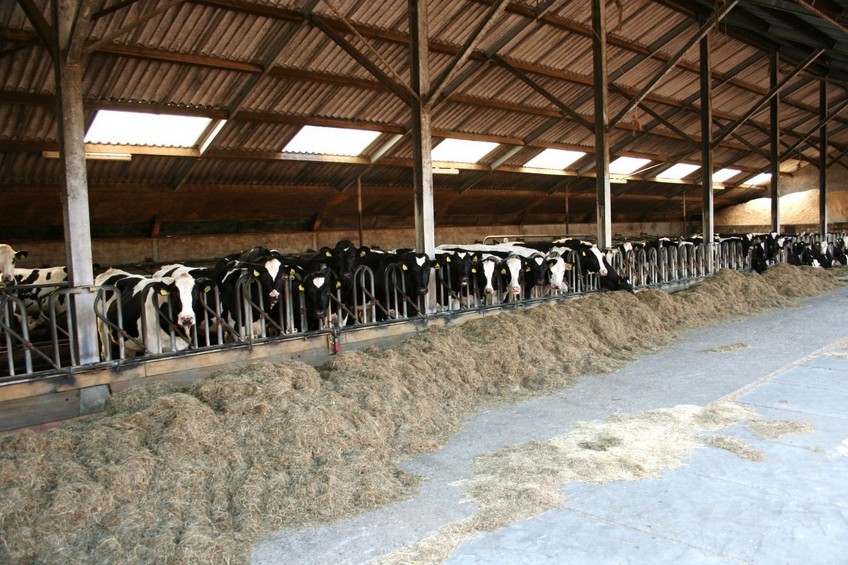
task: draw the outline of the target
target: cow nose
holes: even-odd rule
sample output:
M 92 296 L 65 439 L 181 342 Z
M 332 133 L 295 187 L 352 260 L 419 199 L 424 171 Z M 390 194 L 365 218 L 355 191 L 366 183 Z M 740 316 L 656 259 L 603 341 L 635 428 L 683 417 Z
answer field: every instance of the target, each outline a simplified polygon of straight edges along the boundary
M 608 272 L 607 269 L 603 268 L 599 271 L 599 275 L 604 277 L 607 276 Z
M 486 287 L 485 289 L 485 293 L 488 295 L 490 295 L 494 293 L 494 291 L 493 287 Z
M 276 300 L 279 297 L 280 293 L 275 289 L 270 292 L 269 295 L 271 298 Z
M 179 324 L 183 326 L 184 327 L 190 327 L 195 324 L 195 320 L 194 316 L 181 316 L 179 319 Z
M 8 284 L 12 283 L 14 279 L 12 275 L 4 274 L 2 278 L 4 283 Z
M 521 291 L 521 287 L 517 285 L 514 285 L 510 287 L 512 294 L 519 294 Z

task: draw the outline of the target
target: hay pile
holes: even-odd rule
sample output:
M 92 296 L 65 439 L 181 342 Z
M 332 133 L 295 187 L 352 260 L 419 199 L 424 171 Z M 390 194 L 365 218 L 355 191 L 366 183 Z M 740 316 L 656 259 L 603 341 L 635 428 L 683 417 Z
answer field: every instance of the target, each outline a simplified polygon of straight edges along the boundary
M 675 296 L 653 290 L 637 294 L 609 293 L 477 319 L 459 326 L 430 330 L 396 347 L 343 353 L 319 369 L 296 362 L 257 365 L 226 371 L 183 392 L 160 385 L 127 391 L 111 399 L 104 416 L 70 424 L 40 435 L 26 431 L 0 439 L 0 562 L 155 562 L 160 563 L 245 562 L 253 543 L 281 528 L 340 518 L 411 496 L 418 479 L 397 467 L 401 460 L 437 448 L 461 427 L 466 417 L 485 402 L 512 400 L 562 388 L 581 375 L 611 371 L 644 352 L 668 344 L 681 328 L 794 303 L 790 296 L 819 293 L 840 283 L 817 272 L 781 266 L 762 276 L 725 271 Z M 593 452 L 618 449 L 613 439 L 587 446 Z M 781 287 L 783 278 L 792 276 L 791 290 Z

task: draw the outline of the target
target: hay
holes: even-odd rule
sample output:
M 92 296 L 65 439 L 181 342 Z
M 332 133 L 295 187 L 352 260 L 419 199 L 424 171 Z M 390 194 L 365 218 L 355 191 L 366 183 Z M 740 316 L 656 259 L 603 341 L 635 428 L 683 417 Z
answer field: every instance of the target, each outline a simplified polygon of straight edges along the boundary
M 738 343 L 729 344 L 713 348 L 706 350 L 706 352 L 715 353 L 731 352 L 751 348 L 750 344 L 743 342 L 736 342 Z
M 762 451 L 756 449 L 751 444 L 733 436 L 723 435 L 711 435 L 701 438 L 701 441 L 707 446 L 728 451 L 744 459 L 760 462 L 764 459 Z
M 560 389 L 583 375 L 610 372 L 647 351 L 653 351 L 671 342 L 681 329 L 793 302 L 786 290 L 773 286 L 769 277 L 725 271 L 674 296 L 660 291 L 597 294 L 469 321 L 462 325 L 430 330 L 395 347 L 343 353 L 319 369 L 296 362 L 260 364 L 224 371 L 188 390 L 175 390 L 163 384 L 116 393 L 103 416 L 68 424 L 39 435 L 25 431 L 0 438 L 0 544 L 3 560 L 22 563 L 111 562 L 245 562 L 254 543 L 282 527 L 298 527 L 348 516 L 413 495 L 418 479 L 398 467 L 405 458 L 437 449 L 462 426 L 468 415 L 486 403 L 512 401 Z M 534 481 L 513 487 L 512 498 L 536 500 L 535 507 L 547 507 L 559 499 L 546 487 L 562 479 L 556 463 L 561 447 L 552 443 L 539 450 L 542 473 L 528 469 Z M 619 432 L 583 437 L 575 448 L 573 473 L 594 476 L 592 457 L 613 457 L 631 449 Z M 635 464 L 620 460 L 612 478 L 653 468 L 654 454 Z M 823 289 L 822 276 L 803 269 L 792 293 L 808 278 Z M 514 517 L 530 512 L 521 504 L 494 504 Z M 504 520 L 490 513 L 483 523 L 498 524 Z
M 493 531 L 514 522 L 531 518 L 549 510 L 560 507 L 564 501 L 563 486 L 569 482 L 605 483 L 613 481 L 660 478 L 663 471 L 681 466 L 694 450 L 703 445 L 697 434 L 730 426 L 740 420 L 755 417 L 748 407 L 724 401 L 705 408 L 687 405 L 632 414 L 616 414 L 600 421 L 576 422 L 573 431 L 546 441 L 533 441 L 520 445 L 509 446 L 496 452 L 479 455 L 472 463 L 475 476 L 466 482 L 467 501 L 477 504 L 479 508 L 473 516 L 447 525 L 428 538 L 384 557 L 378 561 L 382 565 L 401 563 L 442 562 L 461 543 L 485 531 Z
M 765 439 L 776 439 L 788 435 L 796 435 L 812 433 L 816 428 L 809 423 L 793 420 L 754 420 L 748 422 L 747 428 L 750 432 L 758 437 Z

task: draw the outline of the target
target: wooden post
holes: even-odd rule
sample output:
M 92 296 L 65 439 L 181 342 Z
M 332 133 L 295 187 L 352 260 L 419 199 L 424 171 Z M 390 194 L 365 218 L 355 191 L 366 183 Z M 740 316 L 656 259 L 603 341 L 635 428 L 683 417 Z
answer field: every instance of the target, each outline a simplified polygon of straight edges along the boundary
M 595 130 L 597 213 L 597 246 L 601 249 L 609 247 L 612 241 L 611 214 L 611 190 L 609 170 L 609 152 L 607 132 L 608 89 L 606 51 L 605 0 L 592 0 L 593 52 L 593 63 Z
M 820 85 L 820 102 L 819 111 L 822 124 L 819 130 L 819 211 L 819 230 L 823 237 L 827 234 L 829 222 L 827 200 L 827 158 L 828 136 L 826 120 L 828 107 L 827 92 L 827 79 L 822 79 Z
M 714 257 L 712 249 L 715 228 L 714 223 L 714 199 L 712 178 L 713 172 L 712 131 L 711 71 L 711 59 L 709 33 L 700 40 L 700 69 L 701 145 L 702 170 L 701 174 L 702 194 L 702 228 L 703 240 L 708 246 L 706 257 L 706 267 L 708 273 L 712 273 L 714 269 Z
M 771 215 L 771 231 L 780 233 L 779 184 L 780 149 L 779 100 L 780 94 L 776 93 L 770 101 L 770 158 L 772 174 L 770 181 Z M 777 49 L 772 49 L 770 53 L 770 89 L 775 89 L 778 83 L 779 55 Z

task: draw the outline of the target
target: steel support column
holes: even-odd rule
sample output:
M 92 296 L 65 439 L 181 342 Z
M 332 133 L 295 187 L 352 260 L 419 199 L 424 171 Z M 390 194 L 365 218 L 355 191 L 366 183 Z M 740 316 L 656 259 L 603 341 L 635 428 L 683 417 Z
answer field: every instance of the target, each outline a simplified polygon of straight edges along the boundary
M 780 151 L 780 138 L 779 105 L 780 93 L 776 92 L 770 101 L 770 145 L 769 160 L 771 164 L 772 174 L 770 182 L 771 216 L 771 231 L 780 233 L 779 181 Z M 770 53 L 770 90 L 776 90 L 778 84 L 779 62 L 779 53 L 775 48 Z
M 592 0 L 593 52 L 593 65 L 594 91 L 596 176 L 597 204 L 597 246 L 602 249 L 612 244 L 611 210 L 611 190 L 609 168 L 609 154 L 607 126 L 608 122 L 607 109 L 608 87 L 606 49 L 606 37 L 605 4 L 604 0 Z
M 87 10 L 79 10 L 79 2 L 72 0 L 58 0 L 52 3 L 53 26 L 56 44 L 54 66 L 57 89 L 57 121 L 59 129 L 58 136 L 61 159 L 61 197 L 69 284 L 73 286 L 93 286 L 93 270 L 89 202 L 84 142 L 85 128 L 82 85 L 83 63 L 80 37 L 84 37 L 90 22 Z M 94 294 L 80 294 L 75 301 L 75 310 L 78 332 L 77 341 L 80 364 L 99 362 L 99 352 L 93 304 Z
M 827 79 L 822 79 L 820 86 L 820 99 L 819 106 L 820 118 L 822 124 L 819 130 L 819 162 L 818 166 L 819 170 L 819 231 L 823 236 L 827 233 L 829 221 L 827 202 L 827 149 L 828 145 L 827 132 L 827 120 L 826 120 L 828 108 L 827 91 Z
M 714 221 L 714 200 L 712 176 L 713 172 L 713 162 L 712 141 L 711 58 L 709 33 L 700 40 L 700 79 L 701 155 L 702 165 L 701 169 L 702 199 L 702 231 L 704 242 L 712 243 L 715 230 Z M 712 273 L 714 268 L 713 261 L 713 253 L 706 253 L 706 267 L 708 272 Z

